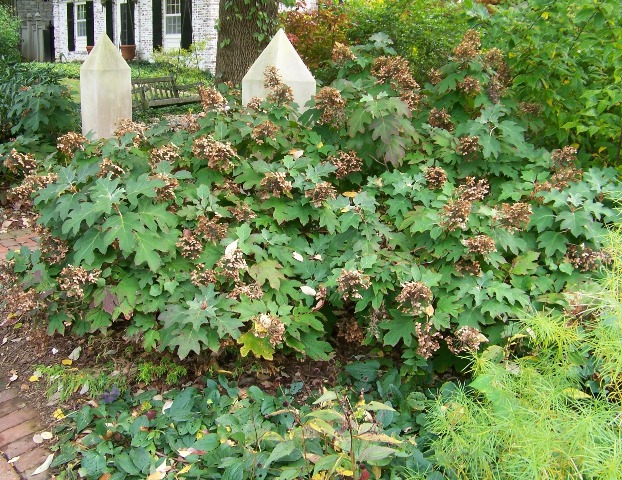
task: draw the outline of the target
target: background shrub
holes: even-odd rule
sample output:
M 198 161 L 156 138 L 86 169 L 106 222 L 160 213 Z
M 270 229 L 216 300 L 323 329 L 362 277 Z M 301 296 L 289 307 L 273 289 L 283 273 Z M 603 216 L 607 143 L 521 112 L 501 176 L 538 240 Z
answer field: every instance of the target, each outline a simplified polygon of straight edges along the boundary
M 389 36 L 397 53 L 410 61 L 417 81 L 423 83 L 427 80 L 429 70 L 445 63 L 453 47 L 458 44 L 467 27 L 467 18 L 463 3 L 450 0 L 397 0 L 387 1 L 365 0 L 347 0 L 344 5 L 349 22 L 347 34 L 348 40 L 353 44 L 365 43 L 373 33 L 383 32 Z
M 622 93 L 619 86 L 622 75 L 622 20 L 618 0 L 603 0 L 595 2 L 588 0 L 531 0 L 505 2 L 492 10 L 493 14 L 481 6 L 474 8 L 477 28 L 484 28 L 484 46 L 501 48 L 507 55 L 508 66 L 513 78 L 511 95 L 528 108 L 532 116 L 539 115 L 542 123 L 534 139 L 537 144 L 549 147 L 557 143 L 575 144 L 589 155 L 590 163 L 597 162 L 620 167 L 622 143 Z
M 7 63 L 13 63 L 19 61 L 20 57 L 20 34 L 21 22 L 19 18 L 13 14 L 12 10 L 6 5 L 0 3 L 0 60 Z

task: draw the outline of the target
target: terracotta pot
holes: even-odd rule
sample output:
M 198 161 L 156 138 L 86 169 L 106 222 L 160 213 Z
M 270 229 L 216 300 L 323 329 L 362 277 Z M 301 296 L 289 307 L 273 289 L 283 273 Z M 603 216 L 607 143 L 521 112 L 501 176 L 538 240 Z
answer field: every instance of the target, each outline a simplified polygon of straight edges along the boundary
M 86 48 L 87 54 L 90 54 L 92 50 L 95 47 L 93 46 L 87 45 Z
M 136 45 L 121 45 L 120 47 L 121 53 L 123 58 L 127 61 L 134 59 L 136 54 Z

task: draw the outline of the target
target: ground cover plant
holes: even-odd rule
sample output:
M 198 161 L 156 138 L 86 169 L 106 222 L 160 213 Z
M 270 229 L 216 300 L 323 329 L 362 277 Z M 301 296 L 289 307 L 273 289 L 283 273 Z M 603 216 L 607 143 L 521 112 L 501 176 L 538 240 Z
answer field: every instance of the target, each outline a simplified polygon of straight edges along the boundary
M 520 323 L 521 329 L 504 350 L 498 346 L 490 347 L 473 358 L 473 381 L 466 387 L 445 390 L 446 394 L 438 397 L 428 412 L 425 428 L 435 435 L 429 446 L 436 465 L 443 468 L 448 478 L 469 479 L 528 479 L 550 478 L 617 479 L 622 468 L 622 433 L 619 422 L 620 378 L 622 371 L 619 354 L 622 337 L 622 311 L 620 303 L 622 238 L 618 227 L 609 236 L 612 263 L 600 287 L 582 291 L 576 310 L 565 315 L 554 312 L 540 312 L 524 315 Z
M 567 1 L 531 0 L 526 2 L 505 2 L 489 11 L 480 6 L 474 10 L 477 27 L 485 30 L 485 45 L 499 48 L 508 54 L 507 62 L 512 76 L 512 96 L 522 102 L 525 112 L 539 112 L 542 123 L 533 139 L 539 145 L 576 144 L 591 157 L 589 162 L 620 166 L 622 144 L 621 95 L 618 87 L 622 73 L 622 53 L 620 49 L 622 38 L 622 24 L 619 13 L 619 3 L 615 0 L 581 1 Z
M 117 138 L 93 144 L 72 133 L 59 139 L 56 157 L 63 166 L 16 192 L 26 198 L 31 195 L 40 215 L 42 251 L 15 255 L 8 268 L 21 277 L 11 291 L 30 299 L 30 305 L 47 314 L 47 331 L 83 335 L 119 328 L 145 348 L 175 351 L 182 358 L 204 352 L 239 351 L 241 355 L 270 359 L 278 352 L 320 359 L 330 358 L 335 335 L 355 345 L 369 345 L 401 352 L 404 372 L 415 374 L 452 365 L 458 352 L 489 342 L 497 345 L 510 330 L 516 314 L 526 307 L 565 306 L 563 292 L 579 287 L 604 257 L 598 247 L 604 224 L 618 218 L 604 197 L 618 186 L 615 170 L 592 168 L 584 172 L 577 167 L 576 150 L 569 146 L 549 152 L 535 147 L 526 139 L 533 125 L 519 114 L 515 102 L 504 98 L 506 66 L 499 50 L 481 51 L 478 33 L 471 31 L 453 51 L 451 62 L 434 74 L 433 82 L 422 88 L 415 83 L 405 60 L 392 56 L 386 37 L 376 36 L 372 45 L 336 51 L 340 72 L 333 85 L 320 89 L 311 108 L 296 122 L 286 88 L 275 71 L 266 71 L 266 83 L 274 89 L 270 97 L 240 108 L 235 91 L 203 89 L 205 116 L 172 135 L 164 124 L 150 129 L 130 122 L 120 127 Z

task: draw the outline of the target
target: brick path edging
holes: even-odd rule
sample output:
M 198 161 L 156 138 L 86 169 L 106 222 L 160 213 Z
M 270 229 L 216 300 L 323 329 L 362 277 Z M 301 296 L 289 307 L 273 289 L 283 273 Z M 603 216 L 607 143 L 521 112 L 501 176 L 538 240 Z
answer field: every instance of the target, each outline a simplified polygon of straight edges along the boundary
M 21 398 L 17 389 L 0 387 L 0 452 L 0 480 L 46 480 L 52 477 L 47 471 L 34 476 L 32 474 L 46 459 L 50 453 L 44 444 L 37 445 L 32 439 L 33 435 L 41 430 L 39 414 Z M 16 461 L 10 464 L 7 461 L 19 457 Z

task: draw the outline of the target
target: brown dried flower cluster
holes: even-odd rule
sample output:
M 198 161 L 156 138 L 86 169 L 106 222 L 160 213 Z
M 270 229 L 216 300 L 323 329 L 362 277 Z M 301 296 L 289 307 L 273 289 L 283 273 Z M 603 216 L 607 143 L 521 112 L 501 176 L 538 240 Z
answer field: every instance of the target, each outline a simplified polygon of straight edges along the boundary
M 467 161 L 470 161 L 474 155 L 478 153 L 480 149 L 479 137 L 475 136 L 464 136 L 459 139 L 459 144 L 457 147 L 457 152 L 466 158 Z
M 211 219 L 205 216 L 199 216 L 196 228 L 196 233 L 202 236 L 204 240 L 216 244 L 226 236 L 228 228 L 228 224 L 221 219 L 223 218 L 217 215 Z
M 363 275 L 359 270 L 342 270 L 337 280 L 338 286 L 338 292 L 342 293 L 342 296 L 345 301 L 353 299 L 361 299 L 362 297 L 360 290 L 364 290 L 368 288 L 370 284 L 370 280 L 368 276 Z
M 89 272 L 82 267 L 78 266 L 69 265 L 62 269 L 57 279 L 60 289 L 66 292 L 68 297 L 78 298 L 81 299 L 84 295 L 83 287 L 88 284 L 95 284 L 101 275 L 101 271 L 96 269 Z
M 489 192 L 490 188 L 488 180 L 484 178 L 476 181 L 475 177 L 466 177 L 464 183 L 457 188 L 456 192 L 460 197 L 461 199 L 471 201 L 478 201 L 484 199 Z
M 206 112 L 213 110 L 221 111 L 226 110 L 227 102 L 224 96 L 215 88 L 208 86 L 199 85 L 198 88 L 199 93 L 203 110 Z
M 198 158 L 207 160 L 210 168 L 223 172 L 228 171 L 233 168 L 234 164 L 233 160 L 237 158 L 237 153 L 230 144 L 214 140 L 211 136 L 202 135 L 194 140 L 192 148 L 192 153 Z
M 361 345 L 365 339 L 365 332 L 363 328 L 358 324 L 354 318 L 349 319 L 343 319 L 337 323 L 337 337 L 343 339 L 346 343 L 357 345 Z
M 236 249 L 231 252 L 227 253 L 217 262 L 216 266 L 221 270 L 220 273 L 226 277 L 234 280 L 235 283 L 239 283 L 240 279 L 240 272 L 247 270 L 248 266 L 242 252 L 238 249 Z
M 242 295 L 246 296 L 250 299 L 261 299 L 264 294 L 263 290 L 260 284 L 256 283 L 251 284 L 244 284 L 236 285 L 234 289 L 227 295 L 227 298 L 234 298 L 239 300 Z
M 526 203 L 519 202 L 512 204 L 503 203 L 501 212 L 500 225 L 511 233 L 521 230 L 524 230 L 527 226 L 533 213 L 531 205 Z
M 318 122 L 320 124 L 326 124 L 334 126 L 340 126 L 344 121 L 346 117 L 345 113 L 346 101 L 341 95 L 340 91 L 332 87 L 322 87 L 315 97 L 316 108 L 324 110 Z
M 561 149 L 556 149 L 552 151 L 551 157 L 553 164 L 553 169 L 557 171 L 570 167 L 575 167 L 577 160 L 577 148 L 570 146 L 566 146 Z
M 35 230 L 39 237 L 39 243 L 42 256 L 48 264 L 53 265 L 60 264 L 61 262 L 66 256 L 69 250 L 69 247 L 66 241 L 52 235 L 50 230 L 41 226 L 37 226 Z
M 278 318 L 270 314 L 260 314 L 254 318 L 253 326 L 254 326 L 253 332 L 256 337 L 261 338 L 265 338 L 267 337 L 271 345 L 275 346 L 279 344 L 283 341 L 283 337 L 285 330 L 285 324 Z
M 32 205 L 32 194 L 52 183 L 54 183 L 58 178 L 57 174 L 52 173 L 45 175 L 39 175 L 31 174 L 26 176 L 19 185 L 10 189 L 7 193 L 7 199 L 11 202 L 14 209 L 18 210 L 22 209 L 27 210 L 31 209 Z
M 436 69 L 431 69 L 428 73 L 429 80 L 432 85 L 436 85 L 441 82 L 442 78 L 442 75 L 440 71 Z
M 80 134 L 74 132 L 70 132 L 57 138 L 57 149 L 68 157 L 73 158 L 75 151 L 80 150 L 84 150 L 84 145 L 86 142 L 86 138 Z
M 469 249 L 469 253 L 478 254 L 485 256 L 493 252 L 496 252 L 496 247 L 494 239 L 487 235 L 477 235 L 477 236 L 465 239 L 462 243 Z
M 408 62 L 405 58 L 398 56 L 381 56 L 374 60 L 371 70 L 372 75 L 379 79 L 379 83 L 390 82 L 393 87 L 399 91 L 404 90 L 411 90 L 420 88 L 414 79 Z
M 345 177 L 351 173 L 361 171 L 363 163 L 362 161 L 355 151 L 344 152 L 340 151 L 337 157 L 333 156 L 328 157 L 328 161 L 336 167 L 335 176 L 340 179 Z
M 495 70 L 501 69 L 505 64 L 505 55 L 502 50 L 496 48 L 492 48 L 485 53 L 484 56 L 485 61 L 488 66 Z
M 543 108 L 544 107 L 540 104 L 531 102 L 523 102 L 519 104 L 519 110 L 523 113 L 529 114 L 532 115 L 538 115 L 542 112 Z
M 395 57 L 382 56 L 375 59 L 371 71 L 372 75 L 379 79 L 378 83 L 390 82 L 391 86 L 400 94 L 400 98 L 408 105 L 411 110 L 418 108 L 422 98 L 418 91 L 420 87 L 413 77 L 408 61 L 400 56 Z
M 113 135 L 116 137 L 121 137 L 125 135 L 134 133 L 136 134 L 133 138 L 132 142 L 135 147 L 139 147 L 142 143 L 146 142 L 145 131 L 147 130 L 147 126 L 141 122 L 135 122 L 129 119 L 122 119 L 117 122 Z
M 499 103 L 502 96 L 506 89 L 505 85 L 498 74 L 489 80 L 486 90 L 486 94 L 493 103 Z
M 262 109 L 261 104 L 263 103 L 263 99 L 262 99 L 258 97 L 254 97 L 247 103 L 246 107 L 253 110 L 258 111 L 264 111 L 266 110 Z
M 553 189 L 562 190 L 568 187 L 570 183 L 578 182 L 582 179 L 583 171 L 577 167 L 577 149 L 571 146 L 567 146 L 562 149 L 557 149 L 552 152 L 552 160 L 553 162 L 552 169 L 554 173 L 549 180 L 541 182 L 535 182 L 534 187 L 533 197 L 539 200 L 543 199 L 537 195 L 541 192 L 550 191 Z
M 470 76 L 466 76 L 463 81 L 458 83 L 458 87 L 461 92 L 468 96 L 475 96 L 481 92 L 482 88 L 480 83 L 478 79 Z
M 259 198 L 266 199 L 271 195 L 277 197 L 284 195 L 289 196 L 292 188 L 291 182 L 286 179 L 287 174 L 284 172 L 267 172 L 262 180 L 260 184 L 262 191 Z
M 457 60 L 463 63 L 467 63 L 471 60 L 478 56 L 480 52 L 481 42 L 480 36 L 478 32 L 474 30 L 468 30 L 465 34 L 460 44 L 453 49 L 453 57 Z
M 241 203 L 234 206 L 227 207 L 228 209 L 237 221 L 243 223 L 248 221 L 257 217 L 256 213 L 252 209 L 247 203 Z
M 438 128 L 444 129 L 448 131 L 453 131 L 454 127 L 451 121 L 451 116 L 447 112 L 445 108 L 440 110 L 433 108 L 430 110 L 428 122 L 431 126 Z
M 272 122 L 268 120 L 259 125 L 255 126 L 251 132 L 251 136 L 259 145 L 263 144 L 265 140 L 269 138 L 274 140 L 279 132 L 279 127 Z
M 482 271 L 481 266 L 479 262 L 471 259 L 465 258 L 461 258 L 455 265 L 457 272 L 463 275 L 467 274 L 468 275 L 476 276 L 478 277 L 482 275 Z
M 418 341 L 417 354 L 427 360 L 441 347 L 439 341 L 444 337 L 438 332 L 432 333 L 432 325 L 429 321 L 424 324 L 418 322 L 415 326 L 415 334 Z
M 205 286 L 216 283 L 216 277 L 214 271 L 210 269 L 207 269 L 203 263 L 199 263 L 194 268 L 190 275 L 192 283 L 198 287 Z
M 444 185 L 447 181 L 447 176 L 445 170 L 440 167 L 428 167 L 425 171 L 425 176 L 428 188 L 432 190 L 438 190 L 442 189 Z
M 24 154 L 19 152 L 13 148 L 7 155 L 4 161 L 4 165 L 12 174 L 22 174 L 27 175 L 32 173 L 36 169 L 37 165 L 35 157 L 31 154 Z
M 313 206 L 320 208 L 326 200 L 331 199 L 335 199 L 337 195 L 337 192 L 334 186 L 328 182 L 320 182 L 313 188 L 305 192 L 305 196 L 310 199 Z
M 567 258 L 574 267 L 584 272 L 590 271 L 598 269 L 601 263 L 607 263 L 609 259 L 608 255 L 602 251 L 596 251 L 584 245 L 586 244 L 582 244 L 578 245 L 569 245 L 567 249 Z
M 184 229 L 182 235 L 179 239 L 176 245 L 180 250 L 182 256 L 191 260 L 195 260 L 200 256 L 203 251 L 203 245 L 200 239 L 195 236 L 190 229 Z
M 459 198 L 455 200 L 449 200 L 447 204 L 443 207 L 443 211 L 441 214 L 441 218 L 440 225 L 448 231 L 453 231 L 459 229 L 466 230 L 469 216 L 471 212 L 471 201 L 463 198 Z
M 401 310 L 415 315 L 419 315 L 425 312 L 430 305 L 433 298 L 432 292 L 428 286 L 421 282 L 415 281 L 408 282 L 402 286 L 402 290 L 396 298 L 396 300 L 400 305 Z
M 481 343 L 488 342 L 488 340 L 481 332 L 474 328 L 469 326 L 463 326 L 456 331 L 453 338 L 451 337 L 446 337 L 445 340 L 450 351 L 455 354 L 465 351 L 476 352 L 480 348 Z
M 278 105 L 282 105 L 293 101 L 293 93 L 292 88 L 282 82 L 282 78 L 277 68 L 273 66 L 267 66 L 264 72 L 264 87 L 270 89 L 271 93 L 268 95 L 268 99 Z
M 155 170 L 160 162 L 166 161 L 172 164 L 180 159 L 180 151 L 179 147 L 173 144 L 165 145 L 158 148 L 153 148 L 150 152 L 150 157 L 149 164 L 151 169 Z
M 155 179 L 161 180 L 166 184 L 162 187 L 156 188 L 156 202 L 163 202 L 176 199 L 175 189 L 179 186 L 179 181 L 174 177 L 168 174 L 164 173 L 156 173 L 148 177 L 150 180 Z
M 339 65 L 342 65 L 348 61 L 357 59 L 349 46 L 343 44 L 339 42 L 335 42 L 332 53 L 332 61 Z
M 120 166 L 115 163 L 107 157 L 104 157 L 100 165 L 100 170 L 98 174 L 99 177 L 106 177 L 109 175 L 114 178 L 121 176 L 125 174 L 125 170 Z

